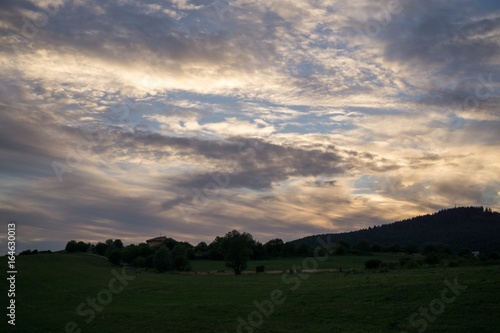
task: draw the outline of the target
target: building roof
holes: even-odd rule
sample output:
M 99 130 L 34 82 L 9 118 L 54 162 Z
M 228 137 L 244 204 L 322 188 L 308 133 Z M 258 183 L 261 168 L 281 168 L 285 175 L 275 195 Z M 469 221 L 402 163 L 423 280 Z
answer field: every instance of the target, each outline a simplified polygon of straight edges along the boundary
M 157 237 L 150 239 L 146 240 L 146 243 L 155 242 L 162 242 L 166 240 L 166 236 L 159 236 L 161 237 Z

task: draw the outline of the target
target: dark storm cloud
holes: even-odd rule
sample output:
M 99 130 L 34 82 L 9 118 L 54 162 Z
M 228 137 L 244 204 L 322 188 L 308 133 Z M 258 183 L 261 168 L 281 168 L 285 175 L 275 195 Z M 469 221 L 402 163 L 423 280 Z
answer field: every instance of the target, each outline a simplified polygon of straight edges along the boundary
M 483 6 L 488 3 L 499 8 L 498 2 L 481 1 L 474 7 L 467 6 L 469 1 L 425 1 L 403 2 L 403 13 L 390 16 L 390 22 L 376 37 L 385 44 L 384 58 L 390 61 L 414 68 L 419 68 L 423 71 L 430 74 L 420 82 L 414 78 L 410 79 L 418 88 L 424 90 L 420 99 L 421 103 L 454 105 L 464 109 L 475 108 L 487 109 L 492 106 L 498 110 L 498 59 L 500 48 L 499 38 L 500 32 L 500 18 L 491 16 L 491 8 Z M 495 76 L 492 82 L 487 78 L 491 75 Z
M 267 66 L 265 61 L 275 51 L 271 43 L 262 40 L 273 37 L 273 28 L 257 29 L 249 29 L 255 23 L 240 17 L 236 25 L 237 13 L 227 13 L 222 22 L 218 17 L 216 10 L 209 5 L 196 10 L 180 10 L 170 3 L 123 3 L 119 1 L 90 1 L 83 3 L 65 2 L 62 6 L 53 7 L 54 15 L 28 1 L 8 1 L 2 5 L 1 17 L 6 23 L 7 28 L 3 28 L 4 35 L 11 35 L 10 43 L 3 45 L 3 51 L 14 52 L 15 48 L 25 44 L 39 48 L 48 48 L 64 53 L 77 53 L 114 63 L 136 66 L 140 65 L 147 66 L 160 70 L 164 69 L 174 73 L 182 73 L 185 62 L 240 67 L 257 66 Z M 27 17 L 26 10 L 30 11 L 34 18 Z M 195 27 L 196 22 L 201 25 L 199 29 Z
M 340 174 L 344 172 L 343 160 L 337 151 L 306 150 L 295 147 L 278 145 L 259 139 L 249 139 L 238 137 L 218 141 L 193 138 L 168 137 L 157 134 L 136 132 L 134 133 L 122 134 L 119 140 L 123 146 L 130 149 L 147 147 L 163 151 L 167 148 L 175 149 L 175 154 L 182 158 L 183 156 L 198 159 L 202 157 L 222 169 L 214 172 L 225 172 L 230 179 L 225 187 L 234 188 L 244 187 L 254 189 L 268 189 L 272 187 L 273 183 L 283 181 L 296 176 L 312 176 Z M 213 172 L 188 176 L 184 179 L 179 179 L 175 183 L 178 187 L 193 188 L 201 187 L 213 181 Z

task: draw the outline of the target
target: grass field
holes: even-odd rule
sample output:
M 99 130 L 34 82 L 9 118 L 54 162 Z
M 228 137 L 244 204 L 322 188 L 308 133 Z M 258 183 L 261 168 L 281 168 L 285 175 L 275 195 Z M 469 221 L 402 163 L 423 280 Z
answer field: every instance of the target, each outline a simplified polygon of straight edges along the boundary
M 121 286 L 115 275 L 122 276 L 121 268 L 112 266 L 105 259 L 83 254 L 54 254 L 17 257 L 16 306 L 16 330 L 9 326 L 7 331 L 26 332 L 65 332 L 66 324 L 71 332 L 230 332 L 250 332 L 419 332 L 498 332 L 500 307 L 500 266 L 448 268 L 444 267 L 384 272 L 364 272 L 361 265 L 368 257 L 352 256 L 338 257 L 324 263 L 322 268 L 356 268 L 359 272 L 325 273 L 296 275 L 270 274 L 236 276 L 220 274 L 161 274 L 150 272 L 134 273 L 132 269 L 126 273 L 135 277 L 120 291 Z M 262 262 L 269 269 L 283 270 L 302 263 L 302 258 Z M 446 279 L 453 284 L 455 279 L 468 289 L 445 293 L 447 303 L 441 301 Z M 225 269 L 220 262 L 201 262 L 193 262 L 193 270 L 214 270 Z M 419 314 L 413 316 L 414 328 L 408 318 L 420 308 L 435 307 L 427 316 Z M 97 297 L 103 302 L 93 310 L 86 300 Z M 3 291 L 8 289 L 6 279 L 2 278 Z M 397 261 L 397 256 L 388 256 L 386 260 Z M 244 320 L 246 324 L 239 324 L 238 318 Z M 263 306 L 263 310 L 258 308 L 255 302 Z M 7 267 L 3 256 L 2 266 Z M 272 299 L 282 304 L 271 303 Z M 4 328 L 7 321 L 4 314 Z

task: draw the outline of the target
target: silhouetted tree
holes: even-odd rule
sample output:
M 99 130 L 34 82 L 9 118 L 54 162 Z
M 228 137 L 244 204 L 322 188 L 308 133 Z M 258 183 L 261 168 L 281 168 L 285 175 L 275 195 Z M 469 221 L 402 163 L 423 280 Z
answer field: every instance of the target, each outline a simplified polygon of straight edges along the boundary
M 124 248 L 123 252 L 123 256 L 122 258 L 125 262 L 130 263 L 132 263 L 136 258 L 140 256 L 140 248 L 138 247 L 133 244 L 130 245 Z
M 268 255 L 272 257 L 276 257 L 280 256 L 283 249 L 284 243 L 281 239 L 277 238 L 269 241 L 264 244 L 264 246 Z
M 288 242 L 284 244 L 281 252 L 281 256 L 284 257 L 289 257 L 296 256 L 297 254 L 297 250 L 295 244 L 291 242 Z
M 145 262 L 146 262 L 144 257 L 140 256 L 138 257 L 137 257 L 133 260 L 132 264 L 136 267 L 145 267 Z
M 222 237 L 218 236 L 217 236 L 212 243 L 208 245 L 208 253 L 207 255 L 209 259 L 216 260 L 222 260 L 224 259 L 224 255 L 222 253 L 222 249 L 220 248 L 222 239 Z
M 219 249 L 224 256 L 224 260 L 226 261 L 226 266 L 233 269 L 235 275 L 240 275 L 243 270 L 247 267 L 247 263 L 250 258 L 252 253 L 251 249 L 254 243 L 253 238 L 251 234 L 245 232 L 241 233 L 238 231 L 234 230 L 227 233 L 220 241 L 220 245 Z
M 86 251 L 90 248 L 90 244 L 86 243 L 82 242 L 84 241 L 79 241 L 77 244 L 77 252 L 88 252 Z
M 77 244 L 76 240 L 70 240 L 66 245 L 65 250 L 68 252 L 77 252 L 78 248 L 78 242 Z
M 94 253 L 98 255 L 104 256 L 106 252 L 107 248 L 107 245 L 105 243 L 99 242 L 94 246 L 93 251 Z
M 263 259 L 267 257 L 267 253 L 266 249 L 262 243 L 255 241 L 252 247 L 252 254 L 251 259 L 256 260 L 258 260 Z
M 119 239 L 115 239 L 113 242 L 114 246 L 119 249 L 123 248 L 124 247 L 123 242 Z
M 115 265 L 119 265 L 121 263 L 122 255 L 122 250 L 116 248 L 112 250 L 111 250 L 109 254 L 108 255 L 108 259 L 111 263 Z
M 161 245 L 155 253 L 153 257 L 153 266 L 160 272 L 165 272 L 172 269 L 173 264 L 172 261 L 172 254 L 168 248 L 164 245 Z
M 175 257 L 173 261 L 173 267 L 175 270 L 182 271 L 190 271 L 191 269 L 191 267 L 189 261 L 187 257 L 183 255 L 179 255 Z
M 300 244 L 297 250 L 298 255 L 303 257 L 312 256 L 313 254 L 313 249 L 308 245 L 304 243 Z

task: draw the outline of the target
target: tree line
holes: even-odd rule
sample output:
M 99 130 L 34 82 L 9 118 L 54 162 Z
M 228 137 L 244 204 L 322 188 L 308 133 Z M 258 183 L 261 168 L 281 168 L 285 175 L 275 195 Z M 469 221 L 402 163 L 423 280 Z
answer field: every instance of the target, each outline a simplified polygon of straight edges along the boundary
M 89 252 L 97 255 L 106 256 L 110 262 L 116 265 L 128 264 L 138 268 L 155 269 L 159 272 L 176 271 L 191 271 L 191 260 L 214 260 L 223 261 L 226 267 L 231 268 L 236 275 L 240 275 L 246 268 L 249 260 L 258 260 L 282 257 L 305 257 L 314 255 L 314 248 L 305 244 L 297 245 L 291 242 L 285 243 L 280 238 L 273 239 L 263 244 L 255 240 L 251 234 L 233 230 L 222 236 L 218 236 L 209 244 L 202 242 L 195 246 L 187 242 L 180 242 L 168 237 L 162 244 L 152 247 L 145 243 L 135 244 L 124 246 L 120 239 L 111 239 L 93 244 L 72 240 L 67 243 L 65 250 L 69 252 Z M 454 255 L 465 258 L 470 258 L 474 255 L 470 249 L 464 248 L 455 253 L 448 244 L 429 244 L 422 248 L 413 242 L 405 245 L 394 244 L 390 246 L 384 246 L 364 240 L 352 245 L 342 239 L 335 243 L 328 251 L 333 255 L 368 255 L 381 252 L 404 253 L 408 255 L 401 260 L 401 266 L 410 267 L 416 267 L 425 263 L 431 265 L 439 264 L 443 259 L 449 259 Z M 481 253 L 481 259 L 489 259 L 498 260 L 498 255 L 492 252 L 488 257 Z M 422 259 L 415 259 L 414 254 L 423 254 Z

